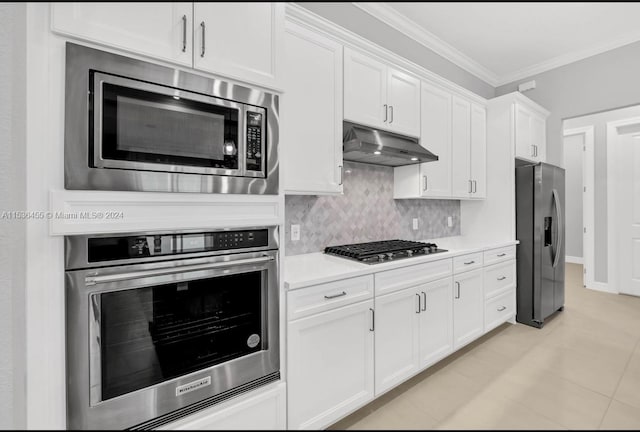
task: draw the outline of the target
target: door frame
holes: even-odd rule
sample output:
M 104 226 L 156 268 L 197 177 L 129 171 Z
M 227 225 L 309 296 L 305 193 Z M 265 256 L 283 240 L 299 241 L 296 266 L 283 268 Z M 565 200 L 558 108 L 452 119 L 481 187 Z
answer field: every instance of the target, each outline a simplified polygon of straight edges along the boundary
M 618 253 L 616 248 L 617 240 L 617 233 L 614 218 L 617 198 L 616 189 L 611 177 L 614 170 L 614 147 L 620 137 L 619 128 L 627 126 L 640 125 L 640 117 L 632 117 L 627 119 L 612 121 L 606 123 L 606 128 L 607 166 L 607 212 L 608 240 L 607 244 L 608 252 L 608 284 L 611 292 L 619 293 L 618 285 L 619 281 L 615 265 Z
M 583 257 L 581 261 L 574 259 L 567 259 L 568 262 L 583 264 L 584 272 L 583 286 L 593 289 L 608 291 L 601 283 L 596 283 L 594 279 L 594 254 L 595 246 L 594 231 L 595 227 L 594 218 L 595 209 L 594 204 L 594 185 L 595 169 L 594 148 L 595 144 L 594 137 L 594 125 L 570 129 L 564 129 L 563 134 L 564 139 L 570 136 L 580 135 L 584 135 L 584 146 L 582 154 L 583 188 Z

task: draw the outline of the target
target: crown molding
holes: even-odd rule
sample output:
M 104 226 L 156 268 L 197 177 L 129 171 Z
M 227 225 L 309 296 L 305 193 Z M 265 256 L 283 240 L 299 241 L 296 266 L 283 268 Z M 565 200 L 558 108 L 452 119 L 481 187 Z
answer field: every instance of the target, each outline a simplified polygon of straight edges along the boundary
M 495 87 L 500 83 L 499 76 L 479 63 L 469 57 L 405 16 L 401 14 L 390 6 L 384 3 L 358 3 L 354 2 L 353 5 L 402 33 L 451 62 L 480 79 Z
M 500 76 L 498 82 L 498 86 L 508 84 L 557 68 L 588 58 L 635 42 L 640 41 L 640 30 L 619 38 L 609 41 L 587 49 L 579 50 L 564 54 L 528 67 L 524 68 L 512 73 Z

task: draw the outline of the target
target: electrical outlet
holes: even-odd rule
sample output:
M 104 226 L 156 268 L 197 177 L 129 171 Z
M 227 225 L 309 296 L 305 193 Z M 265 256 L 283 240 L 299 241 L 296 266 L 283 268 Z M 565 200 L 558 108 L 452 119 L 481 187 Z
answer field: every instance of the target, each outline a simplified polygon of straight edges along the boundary
M 412 224 L 413 228 L 413 230 L 418 230 L 418 218 L 413 218 Z
M 300 225 L 298 224 L 293 224 L 295 225 L 291 225 L 291 241 L 299 241 L 300 239 Z
M 453 227 L 453 221 L 452 216 L 448 216 L 447 219 L 447 223 L 448 227 Z

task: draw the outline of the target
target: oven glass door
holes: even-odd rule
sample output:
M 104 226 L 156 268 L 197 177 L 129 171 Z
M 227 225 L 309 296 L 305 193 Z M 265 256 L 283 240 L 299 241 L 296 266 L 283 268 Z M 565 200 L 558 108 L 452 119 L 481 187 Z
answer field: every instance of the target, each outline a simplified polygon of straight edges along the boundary
M 242 104 L 221 99 L 115 76 L 94 72 L 93 79 L 95 97 L 93 158 L 95 167 L 177 172 L 186 172 L 225 175 L 241 175 L 243 170 L 243 135 L 244 109 Z

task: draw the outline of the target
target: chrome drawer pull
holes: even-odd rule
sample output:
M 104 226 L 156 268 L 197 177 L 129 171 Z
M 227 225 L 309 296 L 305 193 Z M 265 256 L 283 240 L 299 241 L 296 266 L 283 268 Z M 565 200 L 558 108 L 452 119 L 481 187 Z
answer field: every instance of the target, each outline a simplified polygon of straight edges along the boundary
M 347 294 L 344 290 L 343 292 L 338 294 L 332 295 L 325 295 L 324 298 L 327 299 L 332 299 L 344 296 L 348 295 Z
M 501 281 L 507 279 L 505 278 L 507 277 L 503 276 L 496 279 L 499 281 Z
M 502 257 L 506 256 L 506 253 L 501 253 L 503 254 L 498 254 L 497 257 Z
M 465 262 L 464 265 L 470 265 L 475 263 L 475 261 L 471 261 L 469 262 Z
M 506 306 L 501 306 L 497 308 L 497 311 L 502 311 L 506 309 Z

